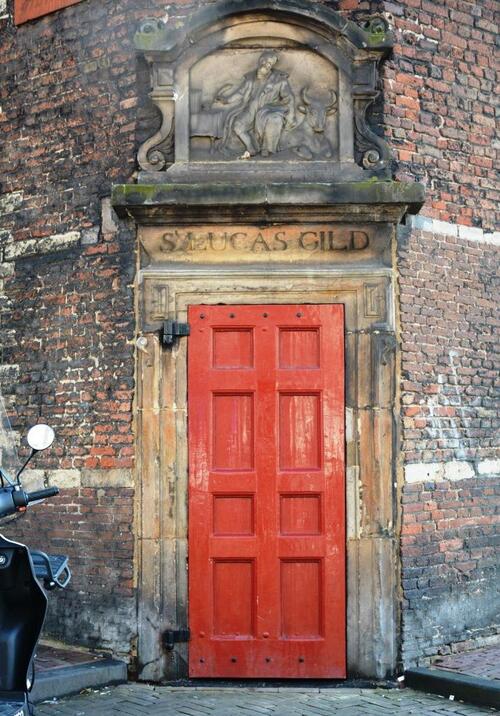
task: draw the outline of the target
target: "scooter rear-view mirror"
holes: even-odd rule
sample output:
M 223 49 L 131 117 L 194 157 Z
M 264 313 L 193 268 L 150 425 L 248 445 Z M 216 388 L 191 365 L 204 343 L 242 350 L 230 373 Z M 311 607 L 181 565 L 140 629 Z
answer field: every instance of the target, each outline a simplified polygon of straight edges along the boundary
M 32 450 L 37 451 L 41 451 L 46 449 L 51 446 L 55 438 L 54 430 L 49 426 L 45 424 L 37 424 L 30 429 L 27 435 L 27 441 Z
M 46 449 L 51 446 L 55 438 L 54 430 L 49 426 L 45 424 L 37 424 L 28 431 L 27 437 L 27 441 L 31 449 L 31 453 L 25 462 L 17 473 L 16 478 L 17 483 L 20 484 L 20 476 L 34 455 L 38 452 Z

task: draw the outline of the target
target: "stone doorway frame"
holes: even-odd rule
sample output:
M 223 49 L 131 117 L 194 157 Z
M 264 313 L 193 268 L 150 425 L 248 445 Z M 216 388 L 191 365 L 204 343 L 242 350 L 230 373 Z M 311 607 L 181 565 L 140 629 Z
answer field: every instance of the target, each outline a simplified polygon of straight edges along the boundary
M 187 304 L 204 302 L 257 303 L 343 302 L 346 308 L 347 502 L 347 533 L 348 675 L 381 678 L 395 672 L 398 655 L 398 587 L 399 581 L 397 503 L 397 371 L 394 262 L 395 228 L 407 212 L 416 213 L 424 202 L 423 186 L 392 180 L 391 151 L 366 112 L 379 94 L 379 64 L 392 48 L 395 40 L 384 17 L 368 17 L 359 26 L 332 9 L 298 0 L 221 0 L 194 13 L 185 26 L 175 30 L 156 18 L 145 19 L 135 36 L 135 45 L 150 67 L 151 98 L 161 113 L 161 127 L 140 146 L 138 183 L 114 186 L 112 204 L 121 217 L 133 218 L 138 224 L 137 327 L 138 332 L 136 418 L 139 635 L 138 677 L 155 681 L 187 675 L 185 643 L 165 653 L 161 645 L 161 631 L 187 626 L 187 517 L 186 338 L 167 351 L 161 348 L 158 333 L 165 319 L 184 320 Z M 339 71 L 339 161 L 298 162 L 292 161 L 249 162 L 200 160 L 190 154 L 191 105 L 187 93 L 204 87 L 206 97 L 216 97 L 220 86 L 196 79 L 191 69 L 213 52 L 244 47 L 278 47 L 266 23 L 274 28 L 279 22 L 282 53 L 293 47 L 320 55 Z M 374 229 L 373 246 L 341 247 L 314 264 L 314 257 L 290 251 L 288 257 L 260 257 L 260 266 L 252 249 L 207 260 L 206 255 L 169 256 L 160 243 L 148 248 L 146 233 L 152 228 L 241 227 L 242 223 L 251 228 L 310 224 Z M 333 75 L 325 70 L 324 82 L 330 86 Z
M 136 420 L 137 442 L 138 611 L 139 615 L 138 659 L 140 679 L 156 681 L 187 676 L 187 645 L 179 643 L 173 651 L 164 652 L 160 643 L 163 629 L 188 626 L 187 579 L 187 493 L 188 475 L 187 452 L 187 361 L 188 339 L 183 338 L 171 349 L 162 348 L 154 323 L 171 316 L 185 322 L 188 305 L 207 303 L 247 304 L 282 303 L 343 303 L 345 307 L 346 389 L 347 598 L 347 652 L 348 675 L 382 678 L 395 672 L 398 640 L 398 581 L 396 485 L 396 342 L 392 269 L 388 267 L 351 268 L 347 265 L 277 264 L 270 266 L 166 264 L 139 269 L 137 289 L 139 323 L 138 330 Z M 387 231 L 393 237 L 393 227 L 387 225 Z

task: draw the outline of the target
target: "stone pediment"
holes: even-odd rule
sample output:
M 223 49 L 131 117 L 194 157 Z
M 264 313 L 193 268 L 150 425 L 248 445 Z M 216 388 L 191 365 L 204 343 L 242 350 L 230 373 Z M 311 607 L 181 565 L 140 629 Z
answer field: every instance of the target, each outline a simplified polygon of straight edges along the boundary
M 227 0 L 196 12 L 182 28 L 174 29 L 158 20 L 144 20 L 135 38 L 136 47 L 145 56 L 150 68 L 152 90 L 150 95 L 161 114 L 161 128 L 140 147 L 137 160 L 143 172 L 139 181 L 152 183 L 252 180 L 275 181 L 363 181 L 371 178 L 390 179 L 390 151 L 385 141 L 374 132 L 367 119 L 367 111 L 378 95 L 378 64 L 392 46 L 393 38 L 383 17 L 374 17 L 361 28 L 330 9 L 297 0 Z

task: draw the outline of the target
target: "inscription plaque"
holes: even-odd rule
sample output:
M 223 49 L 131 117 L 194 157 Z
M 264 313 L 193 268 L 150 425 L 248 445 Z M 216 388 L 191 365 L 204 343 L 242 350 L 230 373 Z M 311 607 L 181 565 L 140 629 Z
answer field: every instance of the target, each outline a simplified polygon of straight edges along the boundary
M 344 261 L 365 262 L 380 255 L 388 245 L 388 232 L 377 226 L 317 224 L 301 225 L 279 225 L 259 227 L 239 226 L 193 226 L 141 227 L 140 232 L 141 243 L 149 259 L 154 262 L 275 262 L 279 261 L 340 262 Z

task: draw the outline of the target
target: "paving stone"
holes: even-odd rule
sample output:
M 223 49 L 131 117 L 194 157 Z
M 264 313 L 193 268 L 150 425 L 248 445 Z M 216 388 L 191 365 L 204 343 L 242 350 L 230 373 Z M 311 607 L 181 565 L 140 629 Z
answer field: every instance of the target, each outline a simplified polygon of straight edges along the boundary
M 326 689 L 292 689 L 213 688 L 190 688 L 158 687 L 136 684 L 127 684 L 80 695 L 63 700 L 39 704 L 35 711 L 35 716 L 145 716 L 251 716 L 399 716 L 476 716 L 493 713 L 492 709 L 477 707 L 410 690 Z
M 435 661 L 434 666 L 446 670 L 473 675 L 488 679 L 496 680 L 500 680 L 500 646 L 492 646 L 462 653 L 463 654 L 455 654 L 443 657 Z

